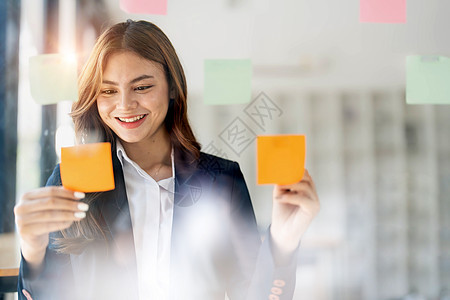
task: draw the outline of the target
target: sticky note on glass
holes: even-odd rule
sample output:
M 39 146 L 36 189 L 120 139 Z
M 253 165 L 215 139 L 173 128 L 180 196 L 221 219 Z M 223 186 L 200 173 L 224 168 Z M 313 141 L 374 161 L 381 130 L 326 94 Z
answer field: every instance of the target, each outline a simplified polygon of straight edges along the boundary
M 167 0 L 120 0 L 120 8 L 124 11 L 128 13 L 137 14 L 144 14 L 163 15 L 167 15 Z
M 230 104 L 239 104 L 251 102 L 251 87 L 252 67 L 250 59 L 218 59 L 216 60 L 205 60 L 204 65 L 204 100 L 205 104 L 215 105 Z
M 409 104 L 450 104 L 450 58 L 442 56 L 408 56 L 406 60 L 406 102 Z
M 66 100 L 73 101 L 77 101 L 77 60 L 75 55 L 57 54 L 45 54 L 36 56 L 30 57 L 29 62 L 29 75 L 31 94 L 33 98 L 37 103 L 42 105 L 53 104 Z
M 115 188 L 111 153 L 111 143 L 93 143 L 63 148 L 61 150 L 61 161 L 60 168 L 62 183 L 65 188 L 76 191 L 87 192 L 98 192 L 112 190 Z
M 360 22 L 369 23 L 406 23 L 406 0 L 360 0 Z
M 283 185 L 298 183 L 303 177 L 305 169 L 306 143 L 306 139 L 304 135 L 278 135 L 274 136 L 257 136 L 257 184 L 278 184 Z

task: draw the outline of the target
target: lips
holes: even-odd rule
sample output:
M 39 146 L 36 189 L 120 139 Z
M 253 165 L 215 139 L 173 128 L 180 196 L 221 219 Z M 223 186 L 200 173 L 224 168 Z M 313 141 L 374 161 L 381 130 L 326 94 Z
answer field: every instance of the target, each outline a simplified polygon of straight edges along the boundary
M 127 123 L 133 123 L 138 121 L 142 119 L 147 115 L 145 114 L 141 114 L 143 115 L 140 115 L 132 117 L 119 117 L 115 118 L 122 122 Z
M 119 125 L 124 128 L 127 129 L 133 129 L 137 128 L 145 121 L 148 114 L 141 114 L 143 115 L 139 115 L 127 117 L 116 117 L 116 119 Z

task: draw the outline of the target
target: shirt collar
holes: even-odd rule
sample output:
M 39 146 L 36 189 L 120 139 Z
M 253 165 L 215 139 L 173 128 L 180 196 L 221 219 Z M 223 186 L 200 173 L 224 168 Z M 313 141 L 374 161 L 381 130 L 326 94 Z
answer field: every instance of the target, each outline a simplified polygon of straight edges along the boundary
M 122 166 L 123 169 L 124 165 L 124 162 L 130 163 L 133 167 L 137 169 L 138 171 L 141 170 L 143 171 L 134 161 L 129 158 L 123 146 L 117 138 L 116 140 L 116 154 Z M 173 184 L 171 184 L 175 176 L 174 152 L 174 149 L 172 145 L 171 152 L 171 153 L 172 176 L 168 178 L 164 179 L 161 180 L 157 182 L 159 185 L 169 191 L 173 192 Z

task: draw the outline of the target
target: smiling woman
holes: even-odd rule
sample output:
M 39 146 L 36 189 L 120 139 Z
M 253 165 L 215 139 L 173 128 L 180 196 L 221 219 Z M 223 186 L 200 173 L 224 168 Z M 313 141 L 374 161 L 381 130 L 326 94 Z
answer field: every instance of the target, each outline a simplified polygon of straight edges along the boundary
M 97 105 L 100 116 L 105 123 L 124 143 L 137 143 L 141 144 L 152 143 L 152 140 L 168 143 L 170 142 L 167 131 L 163 123 L 168 111 L 169 99 L 169 92 L 165 74 L 163 68 L 152 62 L 144 59 L 133 53 L 128 51 L 114 54 L 108 59 L 105 70 L 103 74 L 103 81 L 101 89 L 101 93 L 97 99 Z M 123 68 L 123 66 L 129 66 L 129 68 Z
M 88 141 L 111 142 L 116 190 L 86 195 L 62 188 L 58 165 L 45 187 L 24 194 L 15 211 L 23 255 L 19 280 L 19 296 L 46 299 L 222 299 L 227 295 L 231 299 L 292 299 L 295 286 L 296 252 L 302 237 L 320 207 L 314 183 L 306 171 L 303 180 L 288 186 L 276 186 L 273 191 L 273 205 L 272 224 L 262 244 L 245 180 L 237 163 L 201 152 L 187 118 L 187 87 L 183 69 L 171 43 L 161 30 L 152 23 L 127 21 L 113 26 L 100 36 L 79 78 L 79 100 L 73 104 L 72 115 L 79 142 Z
M 80 77 L 79 84 L 80 88 L 78 101 L 74 104 L 72 114 L 77 132 L 79 133 L 80 142 L 84 135 L 94 139 L 93 134 L 98 139 L 113 142 L 114 138 L 112 131 L 118 133 L 101 121 L 95 105 L 97 98 L 101 101 L 104 97 L 119 94 L 123 101 L 128 101 L 133 105 L 134 96 L 130 99 L 130 88 L 137 95 L 144 93 L 155 84 L 166 85 L 166 93 L 164 97 L 167 105 L 172 103 L 171 109 L 164 121 L 166 128 L 170 128 L 170 138 L 175 147 L 179 145 L 184 155 L 191 161 L 198 159 L 200 147 L 195 138 L 187 120 L 187 90 L 184 72 L 174 49 L 171 43 L 160 29 L 151 23 L 141 21 L 137 22 L 128 21 L 117 25 L 106 31 L 96 44 L 90 57 Z M 126 75 L 121 73 L 132 68 L 124 68 L 133 62 L 140 72 L 128 71 Z M 172 99 L 169 103 L 169 89 Z M 111 55 L 118 59 L 111 60 Z M 131 117 L 127 115 L 114 117 Z M 157 88 L 161 92 L 162 86 Z M 123 82 L 126 78 L 129 82 Z M 99 127 L 103 130 L 98 132 Z

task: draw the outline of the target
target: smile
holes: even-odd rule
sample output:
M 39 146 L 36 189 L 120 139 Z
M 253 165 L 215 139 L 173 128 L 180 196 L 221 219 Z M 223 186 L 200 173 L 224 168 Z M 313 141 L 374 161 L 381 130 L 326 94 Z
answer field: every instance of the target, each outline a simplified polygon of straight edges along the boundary
M 117 119 L 121 121 L 121 122 L 130 123 L 136 122 L 142 119 L 147 115 L 145 114 L 141 115 L 139 115 L 134 117 L 128 118 L 121 117 L 117 117 Z

